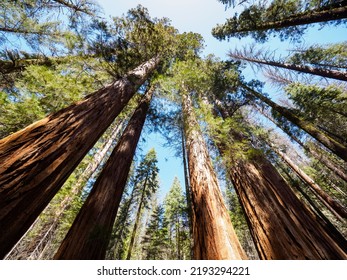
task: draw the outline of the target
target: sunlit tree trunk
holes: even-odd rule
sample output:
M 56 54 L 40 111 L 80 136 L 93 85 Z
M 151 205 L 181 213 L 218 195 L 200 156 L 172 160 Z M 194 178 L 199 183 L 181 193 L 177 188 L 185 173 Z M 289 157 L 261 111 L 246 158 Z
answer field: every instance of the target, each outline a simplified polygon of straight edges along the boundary
M 57 252 L 54 259 L 104 259 L 120 201 L 125 187 L 128 175 L 139 138 L 144 124 L 152 94 L 154 89 L 152 87 L 144 97 L 135 111 L 128 124 L 119 141 L 94 185 L 90 194 L 81 209 L 68 233 Z
M 190 182 L 191 189 L 192 203 L 193 249 L 195 259 L 217 260 L 226 259 L 248 259 L 241 246 L 231 223 L 229 214 L 225 206 L 221 193 L 218 182 L 209 157 L 206 146 L 193 110 L 192 102 L 189 94 L 184 92 L 182 95 L 182 107 L 184 118 L 184 127 L 185 131 Z
M 342 144 L 334 139 L 330 137 L 316 127 L 311 123 L 299 117 L 292 112 L 288 109 L 277 104 L 268 98 L 247 86 L 243 85 L 244 88 L 248 90 L 249 93 L 258 98 L 291 122 L 309 134 L 318 141 L 342 159 L 347 161 L 347 147 Z
M 132 97 L 137 89 L 147 78 L 150 73 L 155 69 L 159 62 L 156 57 L 138 67 L 123 78 L 99 90 L 82 101 L 47 117 L 5 138 L 0 141 L 0 192 L 0 255 L 2 259 L 12 247 L 21 237 L 43 210 L 78 164 Z

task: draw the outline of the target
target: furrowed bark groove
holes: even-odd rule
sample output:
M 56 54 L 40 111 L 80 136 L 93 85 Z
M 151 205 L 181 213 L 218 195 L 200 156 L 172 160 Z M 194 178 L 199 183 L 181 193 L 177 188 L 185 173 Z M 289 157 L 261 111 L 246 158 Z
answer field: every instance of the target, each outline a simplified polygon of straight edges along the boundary
M 124 77 L 90 95 L 84 100 L 70 106 L 37 122 L 14 134 L 0 140 L 0 258 L 4 257 L 17 242 L 47 205 L 79 163 L 132 97 L 137 89 L 157 66 L 160 58 L 154 58 L 139 66 Z
M 111 236 L 112 229 L 119 205 L 126 183 L 126 182 L 138 141 L 145 121 L 150 102 L 154 89 L 152 88 L 141 101 L 130 120 L 116 147 L 113 151 L 103 170 L 94 185 L 90 194 L 81 209 L 68 233 L 57 252 L 54 259 L 75 259 L 79 260 L 84 259 L 104 259 L 105 257 L 108 243 Z
M 203 137 L 199 129 L 197 120 L 193 111 L 192 102 L 189 95 L 183 92 L 182 101 L 182 108 L 184 116 L 187 152 L 190 179 L 192 211 L 193 243 L 194 259 L 218 260 L 225 259 L 248 259 L 242 248 L 236 235 L 222 197 L 217 179 L 212 166 Z

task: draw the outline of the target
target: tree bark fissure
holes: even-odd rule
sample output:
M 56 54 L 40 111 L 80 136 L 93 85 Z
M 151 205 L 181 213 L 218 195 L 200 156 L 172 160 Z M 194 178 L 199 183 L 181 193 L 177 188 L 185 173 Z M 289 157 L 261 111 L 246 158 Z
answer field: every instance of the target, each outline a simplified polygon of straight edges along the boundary
M 146 80 L 148 76 L 157 66 L 160 58 L 153 58 L 132 71 L 125 77 L 120 79 L 88 96 L 86 99 L 47 117 L 5 138 L 0 141 L 0 204 L 1 211 L 0 216 L 0 258 L 4 257 L 26 231 L 46 206 L 78 164 L 132 97 L 138 87 Z
M 54 259 L 104 259 L 106 252 L 108 243 L 111 236 L 113 224 L 117 213 L 118 208 L 125 186 L 131 164 L 146 117 L 150 101 L 154 88 L 151 88 L 142 100 L 131 118 L 122 136 L 94 185 L 90 194 L 81 209 L 68 233 L 57 252 Z
M 237 193 L 246 216 L 249 227 L 259 255 L 261 259 L 347 259 L 346 245 L 347 243 L 343 236 L 337 231 L 332 231 L 330 227 L 326 222 L 322 220 L 306 207 L 295 195 L 289 186 L 279 174 L 272 164 L 261 154 L 245 159 L 237 155 L 233 151 L 227 152 L 228 147 L 227 143 L 222 141 L 216 144 L 222 156 L 226 154 L 231 155 L 227 160 L 231 163 L 227 165 L 229 175 Z M 229 138 L 233 141 L 241 141 L 245 138 L 241 133 L 231 129 Z M 224 119 L 229 116 L 223 106 L 216 104 Z M 249 148 L 252 148 L 251 143 L 249 143 Z
M 238 240 L 230 220 L 230 217 L 224 203 L 219 187 L 219 185 L 208 155 L 206 146 L 200 131 L 198 129 L 198 124 L 193 111 L 192 102 L 189 95 L 183 92 L 182 101 L 182 105 L 184 117 L 187 151 L 191 190 L 192 202 L 192 212 L 193 238 L 194 242 L 193 249 L 195 259 L 246 259 L 247 257 L 242 248 Z

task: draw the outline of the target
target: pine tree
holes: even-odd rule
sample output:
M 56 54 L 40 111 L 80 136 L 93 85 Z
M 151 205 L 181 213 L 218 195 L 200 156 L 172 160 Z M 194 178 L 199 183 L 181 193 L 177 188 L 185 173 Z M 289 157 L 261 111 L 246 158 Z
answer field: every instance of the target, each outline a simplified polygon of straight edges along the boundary
M 142 248 L 146 260 L 159 260 L 164 259 L 165 250 L 167 249 L 168 245 L 168 238 L 167 225 L 164 216 L 164 210 L 163 206 L 159 205 L 153 209 L 153 211 L 150 218 L 149 223 L 146 228 L 145 234 L 141 241 Z
M 165 198 L 164 202 L 165 210 L 165 216 L 168 223 L 168 227 L 170 239 L 170 255 L 172 259 L 176 259 L 181 260 L 190 258 L 190 246 L 189 233 L 189 221 L 187 220 L 188 216 L 186 199 L 182 191 L 180 183 L 177 177 L 175 177 L 172 185 L 168 193 Z
M 135 181 L 135 185 L 134 187 L 138 197 L 136 200 L 138 204 L 138 207 L 136 211 L 136 217 L 131 236 L 128 250 L 126 259 L 130 260 L 131 258 L 133 248 L 143 209 L 148 207 L 149 202 L 152 196 L 157 190 L 159 186 L 158 183 L 158 174 L 159 170 L 157 166 L 157 162 L 156 153 L 153 147 L 146 155 L 142 161 L 140 162 L 139 166 L 136 170 Z

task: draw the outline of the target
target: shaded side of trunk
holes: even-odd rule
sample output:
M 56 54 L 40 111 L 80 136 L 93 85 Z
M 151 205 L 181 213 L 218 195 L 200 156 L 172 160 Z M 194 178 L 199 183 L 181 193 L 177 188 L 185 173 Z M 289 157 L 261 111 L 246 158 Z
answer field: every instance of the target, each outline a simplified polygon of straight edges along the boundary
M 128 175 L 140 135 L 144 124 L 153 90 L 153 87 L 147 93 L 138 106 L 130 120 L 123 134 L 101 173 L 96 181 L 90 194 L 81 209 L 68 233 L 57 252 L 54 259 L 104 259 L 120 201 L 125 187 Z
M 290 187 L 280 175 L 272 164 L 260 153 L 252 158 L 245 159 L 228 150 L 228 143 L 217 143 L 221 154 L 237 155 L 227 159 L 229 163 L 227 166 L 229 175 L 237 193 L 247 219 L 251 233 L 259 255 L 261 259 L 347 259 L 346 247 L 347 243 L 343 236 L 333 227 L 310 210 L 298 199 Z M 244 136 L 240 133 L 231 129 L 230 134 L 231 141 L 244 141 Z M 218 106 L 224 119 L 229 116 L 222 107 Z
M 181 134 L 182 156 L 183 166 L 184 170 L 185 186 L 186 197 L 187 205 L 188 218 L 189 226 L 189 230 L 190 238 L 192 238 L 192 210 L 191 195 L 191 191 L 189 179 L 189 174 L 187 163 L 187 155 L 186 146 L 183 128 L 182 127 Z M 193 257 L 192 254 L 192 250 L 191 253 L 191 257 Z
M 320 68 L 308 67 L 310 66 L 302 65 L 297 65 L 285 63 L 281 63 L 276 61 L 267 61 L 259 59 L 248 57 L 230 53 L 229 55 L 236 59 L 239 59 L 247 61 L 254 63 L 272 66 L 286 69 L 295 71 L 319 76 L 338 80 L 347 81 L 347 73 L 339 71 Z
M 306 152 L 310 154 L 316 159 L 324 165 L 333 172 L 333 173 L 346 182 L 347 182 L 347 173 L 344 171 L 342 166 L 339 166 L 323 154 L 323 152 L 318 152 L 313 148 L 312 148 L 304 143 L 289 131 L 282 126 L 268 114 L 261 110 L 257 110 L 277 126 L 281 129 L 292 139 L 302 147 Z
M 0 214 L 0 258 L 3 258 L 22 236 L 47 205 L 82 159 L 128 102 L 134 94 L 138 86 L 142 84 L 159 63 L 159 59 L 155 58 L 141 65 L 123 78 L 99 90 L 82 101 L 45 118 L 12 135 L 0 140 L 0 183 L 0 206 L 2 210 Z
M 290 121 L 309 134 L 318 141 L 342 159 L 347 161 L 347 147 L 327 135 L 321 131 L 312 124 L 311 123 L 300 118 L 288 109 L 279 105 L 272 101 L 268 98 L 252 89 L 247 86 L 243 85 L 244 88 L 248 90 L 251 94 L 265 103 Z
M 38 245 L 30 256 L 30 259 L 41 259 L 43 255 L 48 248 L 51 243 L 52 239 L 56 237 L 55 231 L 57 231 L 60 225 L 65 213 L 70 210 L 74 198 L 80 196 L 84 186 L 88 179 L 92 177 L 97 169 L 102 163 L 106 156 L 106 155 L 111 149 L 112 144 L 121 132 L 123 128 L 123 124 L 119 122 L 113 129 L 109 138 L 102 147 L 95 155 L 92 162 L 90 162 L 77 181 L 74 185 L 70 193 L 61 201 L 59 210 L 55 214 L 54 218 L 52 222 L 46 225 L 43 230 L 46 232 L 45 237 L 41 239 Z
M 330 210 L 335 217 L 341 221 L 343 221 L 343 218 L 347 219 L 347 211 L 341 203 L 330 196 L 310 177 L 302 170 L 286 155 L 277 149 L 273 149 L 288 165 L 307 185 L 324 205 Z
M 239 160 L 229 169 L 229 173 L 244 209 L 250 225 L 250 229 L 260 257 L 263 259 L 347 259 L 347 254 L 346 249 L 347 241 L 337 232 L 333 235 L 323 221 L 306 207 L 295 195 L 273 166 L 263 158 L 259 158 L 255 161 L 247 162 Z
M 203 137 L 201 133 L 193 110 L 191 98 L 187 93 L 183 93 L 182 100 L 182 106 L 184 117 L 187 153 L 190 179 L 192 199 L 192 212 L 193 238 L 194 242 L 193 249 L 195 259 L 215 260 L 228 259 L 248 259 L 241 246 L 231 223 L 229 214 L 225 206 L 220 190 L 218 182 L 211 163 Z

